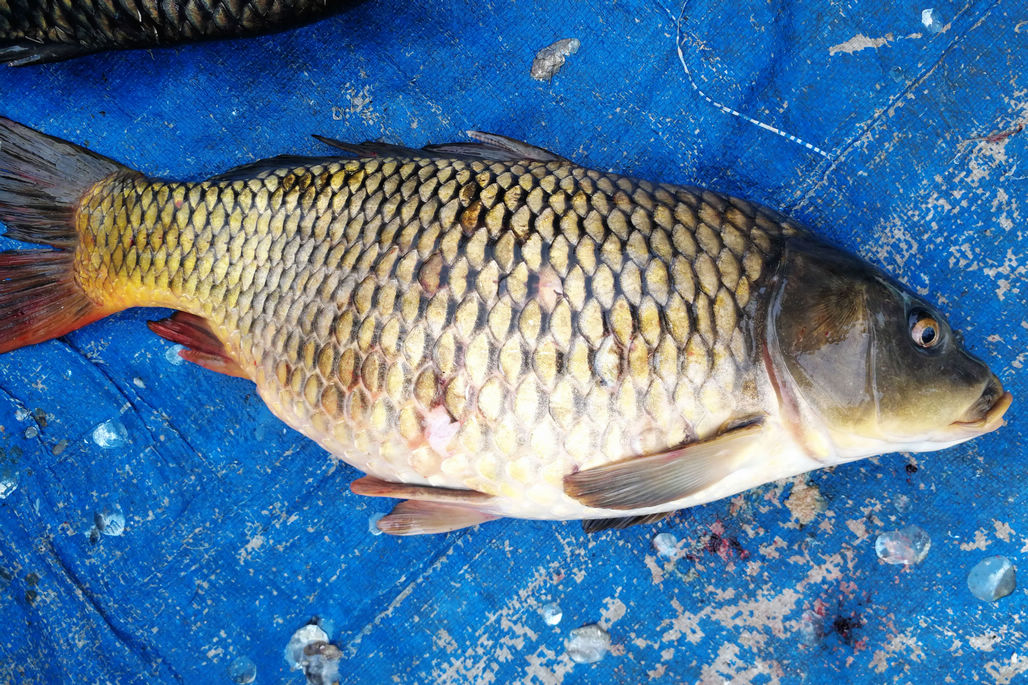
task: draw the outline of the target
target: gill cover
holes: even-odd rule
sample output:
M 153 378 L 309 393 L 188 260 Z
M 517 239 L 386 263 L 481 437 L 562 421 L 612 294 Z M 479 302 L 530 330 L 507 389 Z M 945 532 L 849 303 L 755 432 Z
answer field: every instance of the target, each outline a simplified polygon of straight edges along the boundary
M 797 399 L 806 420 L 815 419 L 828 434 L 840 457 L 853 458 L 895 449 L 923 450 L 936 449 L 981 434 L 960 427 L 1006 408 L 1001 384 L 983 363 L 964 350 L 959 334 L 951 330 L 941 313 L 871 264 L 808 237 L 791 242 L 776 278 L 768 316 L 767 346 L 778 382 Z

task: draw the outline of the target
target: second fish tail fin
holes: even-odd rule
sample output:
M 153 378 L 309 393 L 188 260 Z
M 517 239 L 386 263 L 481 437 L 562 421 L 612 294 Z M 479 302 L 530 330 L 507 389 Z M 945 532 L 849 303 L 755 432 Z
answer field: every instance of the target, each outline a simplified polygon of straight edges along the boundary
M 52 249 L 19 250 L 0 253 L 0 353 L 58 337 L 116 311 L 91 299 L 76 280 L 75 253 L 79 239 L 76 227 L 77 210 L 84 196 L 98 183 L 115 174 L 133 172 L 116 162 L 71 143 L 44 134 L 0 116 L 0 222 L 7 228 L 4 236 L 25 242 L 47 245 Z

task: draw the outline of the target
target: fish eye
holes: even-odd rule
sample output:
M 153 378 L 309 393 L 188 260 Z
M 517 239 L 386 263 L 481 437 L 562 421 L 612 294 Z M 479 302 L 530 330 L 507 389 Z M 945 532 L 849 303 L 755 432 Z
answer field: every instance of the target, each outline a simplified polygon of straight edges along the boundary
M 909 318 L 910 332 L 911 337 L 914 343 L 921 348 L 928 349 L 935 347 L 941 339 L 942 335 L 940 324 L 933 317 L 923 310 L 916 310 L 911 313 Z

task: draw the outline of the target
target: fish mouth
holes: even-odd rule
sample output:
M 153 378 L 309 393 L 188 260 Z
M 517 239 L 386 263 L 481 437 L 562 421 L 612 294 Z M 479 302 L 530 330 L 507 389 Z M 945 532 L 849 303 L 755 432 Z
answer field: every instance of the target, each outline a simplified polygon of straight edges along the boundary
M 998 379 L 994 375 L 987 384 L 981 396 L 965 413 L 959 420 L 952 423 L 951 427 L 960 431 L 978 435 L 990 432 L 999 428 L 1006 423 L 1003 416 L 1013 401 L 1011 393 L 1004 391 Z

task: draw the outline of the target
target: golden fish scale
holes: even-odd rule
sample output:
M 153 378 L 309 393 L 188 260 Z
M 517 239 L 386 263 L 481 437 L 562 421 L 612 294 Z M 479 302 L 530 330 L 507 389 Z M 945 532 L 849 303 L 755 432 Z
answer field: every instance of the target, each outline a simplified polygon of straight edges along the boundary
M 167 183 L 136 177 L 112 178 L 93 189 L 79 211 L 78 279 L 94 299 L 111 304 L 170 306 L 206 317 L 276 414 L 348 462 L 383 479 L 460 487 L 553 505 L 564 473 L 680 444 L 761 409 L 761 364 L 749 324 L 758 294 L 792 227 L 764 209 L 710 192 L 638 181 L 561 162 L 486 163 L 443 159 L 371 158 L 266 172 L 245 180 Z

